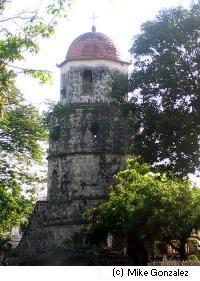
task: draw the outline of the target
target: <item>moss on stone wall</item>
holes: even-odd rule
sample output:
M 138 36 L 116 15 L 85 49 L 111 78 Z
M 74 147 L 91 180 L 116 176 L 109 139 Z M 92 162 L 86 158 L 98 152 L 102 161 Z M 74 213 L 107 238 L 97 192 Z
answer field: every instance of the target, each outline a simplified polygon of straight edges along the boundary
M 48 113 L 48 118 L 57 117 L 57 118 L 69 116 L 72 112 L 73 113 L 76 107 L 75 105 L 71 104 L 66 104 L 56 103 L 58 104 L 54 104 L 50 109 Z
M 110 101 L 118 104 L 124 103 L 127 97 L 128 93 L 128 79 L 127 75 L 118 72 L 114 72 L 114 73 L 112 76 L 111 86 L 111 90 L 109 93 L 109 98 L 112 100 Z

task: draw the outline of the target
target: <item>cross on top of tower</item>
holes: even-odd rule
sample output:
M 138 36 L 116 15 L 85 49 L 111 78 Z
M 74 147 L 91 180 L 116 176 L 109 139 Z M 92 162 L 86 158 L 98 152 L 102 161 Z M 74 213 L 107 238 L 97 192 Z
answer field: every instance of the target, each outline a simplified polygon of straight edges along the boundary
M 95 12 L 93 12 L 92 17 L 89 18 L 92 20 L 92 25 L 93 23 L 92 28 L 92 32 L 96 32 L 95 20 L 99 17 L 95 15 Z

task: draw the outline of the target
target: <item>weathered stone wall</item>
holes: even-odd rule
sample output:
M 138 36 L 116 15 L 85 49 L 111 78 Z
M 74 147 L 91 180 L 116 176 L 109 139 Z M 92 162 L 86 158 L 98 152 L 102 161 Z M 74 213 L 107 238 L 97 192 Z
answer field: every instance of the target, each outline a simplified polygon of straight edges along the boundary
M 112 155 L 114 154 L 106 155 L 100 154 L 96 155 L 88 154 L 82 155 L 78 154 L 74 154 L 60 158 L 54 156 L 53 158 L 49 159 L 49 167 L 48 172 L 49 176 L 48 185 L 48 200 L 64 200 L 68 199 L 87 198 L 105 197 L 107 187 L 111 185 L 113 181 L 113 175 L 123 168 L 127 158 L 127 156 L 121 155 Z M 53 184 L 52 175 L 54 171 L 57 171 L 57 184 Z
M 22 239 L 15 251 L 15 256 L 31 256 L 50 253 L 55 248 L 63 245 L 64 241 L 71 238 L 74 233 L 80 231 L 81 227 L 84 225 L 84 221 L 82 220 L 81 215 L 86 208 L 93 207 L 97 205 L 102 200 L 88 198 L 84 200 L 82 199 L 64 201 L 50 202 L 46 201 L 37 202 L 36 206 L 32 215 L 29 221 L 30 222 Z
M 130 128 L 128 118 L 124 117 L 119 107 L 113 106 L 102 106 L 79 107 L 68 115 L 63 117 L 53 119 L 50 130 L 53 135 L 53 130 L 60 128 L 57 140 L 49 140 L 48 171 L 48 200 L 63 200 L 78 198 L 96 198 L 105 197 L 107 187 L 113 183 L 113 175 L 124 168 L 128 154 L 128 149 L 131 139 L 132 131 Z M 56 172 L 56 182 L 54 175 Z
M 117 153 L 126 154 L 128 146 L 130 142 L 130 138 L 133 134 L 128 117 L 123 114 L 121 110 L 121 106 L 113 105 L 97 105 L 93 106 L 85 105 L 78 105 L 68 113 L 66 107 L 66 112 L 61 113 L 62 116 L 54 117 L 51 121 L 50 128 L 49 151 L 49 157 L 56 155 L 62 156 L 63 155 L 75 153 Z M 56 139 L 50 138 L 55 129 L 59 131 Z
M 61 76 L 65 73 L 69 71 L 70 69 L 75 67 L 75 68 L 79 67 L 84 68 L 90 67 L 93 68 L 101 66 L 102 67 L 109 68 L 111 69 L 120 71 L 122 73 L 127 74 L 128 70 L 128 66 L 131 64 L 126 62 L 106 59 L 85 59 L 79 60 L 81 59 L 77 59 L 75 60 L 66 60 L 60 67 Z
M 111 69 L 103 67 L 87 68 L 78 66 L 77 68 L 72 68 L 67 72 L 61 76 L 61 102 L 66 103 L 89 103 L 104 102 L 109 101 L 108 93 L 111 89 L 111 80 L 112 82 Z M 83 81 L 82 77 L 85 70 L 90 70 L 92 74 L 92 78 L 91 87 L 92 88 L 91 93 L 83 93 Z M 63 93 L 64 90 L 64 95 Z
M 26 232 L 16 250 L 17 257 L 24 256 L 30 257 L 36 255 L 42 255 L 47 254 L 57 247 L 62 246 L 65 240 L 71 238 L 75 232 L 78 232 L 85 223 L 82 218 L 82 213 L 88 208 L 96 206 L 106 198 L 107 193 L 107 189 L 113 182 L 113 175 L 125 167 L 126 160 L 129 156 L 128 149 L 132 134 L 128 118 L 122 114 L 120 107 L 108 105 L 84 106 L 77 105 L 73 110 L 59 117 L 55 117 L 51 120 L 50 135 L 55 137 L 49 140 L 48 171 L 48 201 L 42 201 L 37 203 Z M 55 128 L 57 135 L 52 134 Z
M 112 86 L 112 78 L 115 71 L 125 74 L 127 74 L 127 64 L 118 61 L 94 60 L 85 60 L 68 62 L 61 66 L 61 102 L 66 105 L 66 110 L 52 118 L 50 126 L 50 132 L 48 158 L 48 201 L 38 202 L 33 213 L 28 227 L 15 253 L 19 257 L 31 257 L 39 255 L 47 255 L 57 247 L 62 246 L 65 240 L 71 238 L 75 232 L 78 232 L 85 223 L 82 218 L 82 213 L 88 208 L 96 206 L 106 198 L 108 187 L 113 184 L 113 175 L 125 167 L 126 161 L 130 156 L 129 148 L 133 132 L 128 117 L 123 114 L 120 106 L 113 105 L 109 104 L 110 100 L 109 94 Z M 86 69 L 92 77 L 86 75 L 86 80 L 83 79 Z M 84 93 L 83 89 L 83 80 L 85 86 L 89 86 Z
M 10 259 L 9 265 L 19 265 L 26 266 L 24 265 L 41 266 L 97 266 L 114 266 L 130 265 L 134 265 L 131 259 L 127 256 L 120 254 L 101 252 L 86 251 L 75 249 L 66 249 L 62 247 L 59 247 L 46 254 L 35 255 L 30 257 L 20 256 Z
M 88 61 L 88 64 L 80 65 L 74 65 L 72 64 L 70 68 L 67 68 L 66 72 L 61 73 L 61 94 L 60 99 L 62 103 L 88 103 L 86 104 L 95 103 L 108 102 L 110 101 L 109 94 L 112 88 L 112 78 L 113 74 L 117 71 L 124 74 L 127 74 L 127 72 L 122 71 L 120 66 L 119 68 L 113 67 L 111 62 L 109 66 L 96 64 L 97 65 L 91 65 Z M 85 70 L 91 71 L 92 77 L 91 87 L 92 89 L 90 93 L 83 93 L 83 74 Z M 127 71 L 127 66 L 126 69 Z

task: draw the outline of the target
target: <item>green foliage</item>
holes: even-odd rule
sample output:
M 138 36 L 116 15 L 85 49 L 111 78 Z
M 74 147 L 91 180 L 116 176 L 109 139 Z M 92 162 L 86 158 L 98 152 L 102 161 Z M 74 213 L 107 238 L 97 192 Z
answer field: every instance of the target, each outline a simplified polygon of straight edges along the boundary
M 49 124 L 52 117 L 62 118 L 63 117 L 69 117 L 74 111 L 76 107 L 76 105 L 70 104 L 63 104 L 59 102 L 60 103 L 52 103 L 50 104 L 48 112 L 45 113 L 46 121 Z
M 39 141 L 47 139 L 47 128 L 45 123 L 43 119 L 39 114 L 37 110 L 32 106 L 26 104 L 24 99 L 17 91 L 9 98 L 13 98 L 9 102 L 5 107 L 2 116 L 0 120 L 0 148 L 2 152 L 10 153 L 14 153 L 16 155 L 21 155 L 21 158 L 32 159 L 36 161 L 42 161 L 42 150 Z
M 51 118 L 54 117 L 59 118 L 59 119 L 63 117 L 68 118 L 74 111 L 76 107 L 76 105 L 68 104 L 63 104 L 59 102 L 59 103 L 56 104 L 54 103 L 49 104 L 49 108 L 48 112 L 45 113 L 45 119 L 47 124 L 50 124 Z M 60 127 L 61 126 L 57 125 L 53 127 L 51 125 L 51 129 L 49 133 L 49 139 L 53 141 L 58 141 L 60 137 Z
M 47 9 L 48 14 L 51 14 L 55 16 L 60 17 L 62 16 L 67 17 L 68 12 L 71 7 L 71 6 L 73 2 L 72 0 L 67 0 L 69 1 L 63 0 L 53 0 L 49 5 Z
M 47 139 L 47 127 L 43 119 L 38 112 L 33 106 L 27 104 L 16 88 L 11 95 L 7 96 L 7 103 L 4 107 L 2 115 L 0 119 L 0 190 L 0 235 L 8 234 L 11 231 L 12 227 L 21 225 L 27 217 L 32 212 L 34 201 L 36 196 L 34 186 L 39 184 L 41 180 L 35 173 L 32 167 L 35 163 L 41 163 L 43 156 L 43 151 L 41 147 L 40 142 Z
M 130 159 L 128 163 L 127 169 L 120 172 L 115 176 L 116 183 L 111 189 L 109 193 L 108 200 L 97 207 L 90 209 L 85 213 L 84 217 L 90 221 L 96 221 L 88 226 L 86 230 L 87 235 L 91 238 L 94 233 L 98 233 L 102 238 L 109 232 L 118 235 L 122 235 L 129 239 L 129 245 L 134 244 L 143 245 L 146 250 L 154 240 L 162 240 L 169 242 L 173 239 L 182 240 L 186 241 L 194 228 L 198 229 L 200 225 L 200 209 L 199 204 L 200 194 L 200 190 L 192 187 L 188 181 L 181 180 L 175 177 L 170 179 L 166 174 L 155 173 L 151 172 L 150 166 L 146 164 L 142 164 L 136 159 Z
M 24 74 L 29 74 L 27 75 L 31 76 L 36 79 L 39 79 L 42 85 L 43 84 L 52 83 L 51 73 L 48 71 L 42 70 L 26 69 L 25 71 L 24 69 Z
M 161 11 L 153 21 L 149 21 L 143 24 L 141 28 L 141 32 L 136 38 L 130 51 L 134 58 L 134 69 L 131 75 L 130 82 L 130 86 L 133 92 L 132 102 L 136 108 L 138 122 L 140 127 L 134 141 L 134 153 L 141 156 L 144 161 L 151 164 L 159 162 L 161 168 L 165 171 L 171 171 L 181 177 L 187 176 L 188 173 L 194 173 L 199 168 L 200 160 L 199 140 L 200 132 L 199 120 L 200 114 L 200 89 L 199 78 L 200 66 L 199 62 L 200 52 L 200 0 L 194 2 L 188 10 L 181 7 Z
M 81 232 L 80 233 L 76 232 L 72 237 L 70 241 L 70 239 L 67 239 L 64 243 L 64 247 L 68 249 L 76 249 L 86 251 L 91 250 L 93 249 L 94 251 L 94 247 L 93 247 L 89 244 L 85 243 L 84 238 Z
M 9 236 L 4 236 L 0 235 L 0 262 L 3 261 L 6 257 L 6 256 L 10 254 L 12 250 L 12 245 L 11 240 Z
M 125 102 L 125 98 L 127 97 L 128 91 L 128 77 L 125 75 L 118 72 L 115 72 L 113 75 L 111 86 L 111 91 L 109 94 L 109 96 L 112 100 L 114 102 L 118 104 L 118 103 L 122 103 Z
M 4 234 L 10 233 L 13 227 L 15 226 L 19 226 L 23 220 L 27 218 L 33 210 L 33 202 L 32 202 L 24 196 L 21 193 L 21 187 L 14 178 L 9 179 L 0 183 L 0 222 L 1 220 L 0 227 L 0 233 L 3 237 Z
M 0 23 L 0 33 L 1 37 L 0 42 L 0 112 L 2 109 L 5 102 L 6 104 L 7 95 L 10 91 L 10 87 L 12 87 L 15 82 L 15 78 L 20 73 L 27 74 L 37 79 L 43 83 L 50 82 L 50 72 L 46 70 L 40 70 L 29 68 L 30 67 L 24 68 L 19 66 L 19 63 L 25 59 L 27 54 L 37 55 L 40 49 L 40 39 L 44 39 L 49 38 L 54 35 L 57 24 L 57 19 L 62 16 L 62 17 L 67 15 L 73 1 L 71 0 L 49 0 L 49 4 L 44 11 L 39 10 L 31 11 L 21 11 L 13 16 L 9 14 L 9 1 L 5 0 L 0 2 L 0 10 L 1 14 Z
M 60 138 L 60 126 L 58 125 L 54 127 L 53 128 L 49 133 L 49 139 L 54 141 L 58 141 Z
M 18 74 L 21 73 L 32 76 L 44 83 L 50 82 L 50 75 L 49 71 L 20 67 L 20 62 L 24 61 L 27 54 L 38 55 L 40 48 L 40 39 L 50 38 L 55 32 L 57 24 L 57 19 L 62 16 L 66 16 L 73 0 L 50 0 L 47 7 L 43 11 L 40 9 L 33 11 L 20 11 L 12 15 L 9 10 L 9 0 L 2 0 L 0 4 L 0 10 L 1 14 L 0 23 L 0 33 L 1 37 L 0 42 L 0 235 L 4 236 L 10 233 L 11 229 L 15 226 L 24 225 L 28 216 L 32 211 L 36 195 L 34 187 L 43 181 L 34 171 L 33 166 L 37 163 L 42 163 L 43 155 L 43 151 L 41 147 L 41 141 L 47 140 L 47 126 L 44 119 L 33 106 L 27 104 L 15 86 L 15 80 Z
M 20 67 L 20 62 L 24 61 L 27 54 L 38 55 L 40 48 L 40 39 L 50 38 L 55 32 L 58 18 L 67 15 L 72 2 L 72 0 L 50 0 L 45 10 L 38 9 L 34 11 L 20 11 L 13 15 L 9 12 L 9 0 L 4 0 L 0 2 L 0 33 L 1 37 L 0 42 L 0 235 L 4 237 L 5 235 L 10 234 L 11 230 L 14 226 L 25 225 L 27 217 L 32 212 L 36 195 L 35 187 L 43 181 L 34 171 L 34 164 L 42 163 L 43 155 L 43 151 L 41 147 L 41 142 L 47 140 L 47 126 L 44 119 L 33 106 L 27 104 L 15 86 L 15 80 L 19 73 L 29 75 L 34 78 L 39 79 L 41 83 L 51 82 L 50 71 Z

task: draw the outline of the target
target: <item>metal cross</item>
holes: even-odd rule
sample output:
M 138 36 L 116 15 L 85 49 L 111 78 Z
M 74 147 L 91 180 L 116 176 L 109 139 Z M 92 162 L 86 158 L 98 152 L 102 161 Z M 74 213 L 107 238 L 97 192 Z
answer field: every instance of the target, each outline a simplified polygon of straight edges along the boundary
M 93 24 L 94 27 L 95 25 L 95 21 L 98 17 L 99 16 L 95 16 L 95 12 L 93 12 L 92 17 L 90 19 L 92 20 Z

